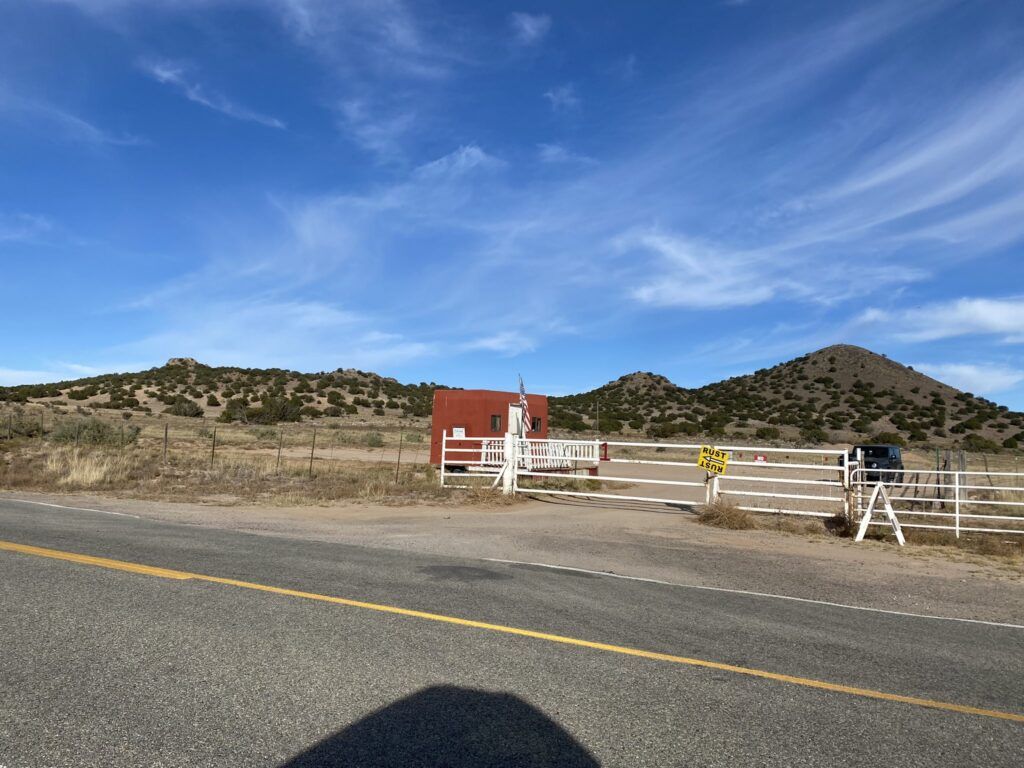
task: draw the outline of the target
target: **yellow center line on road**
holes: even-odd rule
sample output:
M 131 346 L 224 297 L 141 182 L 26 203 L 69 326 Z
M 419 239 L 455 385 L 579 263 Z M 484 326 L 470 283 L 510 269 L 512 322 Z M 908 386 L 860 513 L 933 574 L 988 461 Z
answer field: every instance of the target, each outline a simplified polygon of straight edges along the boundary
M 565 636 L 439 614 L 226 578 L 169 569 L 21 544 L 0 540 L 0 550 L 164 578 L 179 580 L 195 580 L 386 613 L 542 640 L 550 642 L 659 661 L 711 669 L 832 692 L 959 713 L 1024 723 L 1024 714 L 1020 714 L 891 693 L 723 663 L 591 641 Z

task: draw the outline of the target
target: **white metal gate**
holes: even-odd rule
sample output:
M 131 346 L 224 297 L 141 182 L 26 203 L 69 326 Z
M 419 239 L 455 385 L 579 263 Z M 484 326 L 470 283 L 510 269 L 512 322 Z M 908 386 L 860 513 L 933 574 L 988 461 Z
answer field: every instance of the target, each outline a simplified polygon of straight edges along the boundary
M 902 527 L 950 531 L 957 537 L 964 533 L 1024 534 L 1024 473 L 1012 472 L 873 469 L 861 468 L 851 472 L 856 520 L 865 513 L 874 487 L 880 482 L 885 486 L 890 501 Z M 888 526 L 887 522 L 879 520 L 868 524 Z
M 495 486 L 504 480 L 510 493 L 656 503 L 692 508 L 726 498 L 745 511 L 824 518 L 842 515 L 855 524 L 863 517 L 876 484 L 883 483 L 902 527 L 951 531 L 957 538 L 963 533 L 1024 534 L 1024 472 L 860 469 L 847 450 L 782 448 L 765 446 L 714 446 L 729 454 L 728 470 L 724 475 L 711 475 L 698 467 L 699 444 L 618 441 L 533 439 L 455 438 L 446 436 L 442 443 L 441 483 L 447 487 L 469 487 L 482 479 Z M 514 471 L 505 478 L 508 453 L 514 455 Z M 885 520 L 872 520 L 869 525 L 889 525 Z
M 723 497 L 735 499 L 742 510 L 828 518 L 838 514 L 849 514 L 849 456 L 846 450 L 824 449 L 796 449 L 761 446 L 715 446 L 730 453 L 729 474 L 714 477 L 698 467 L 697 458 L 701 445 L 694 444 L 538 439 L 515 440 L 515 470 L 512 491 L 530 494 L 662 503 L 686 507 L 709 503 Z M 491 479 L 497 486 L 505 466 L 504 440 L 492 438 L 445 438 L 442 442 L 442 485 L 466 488 L 471 477 Z

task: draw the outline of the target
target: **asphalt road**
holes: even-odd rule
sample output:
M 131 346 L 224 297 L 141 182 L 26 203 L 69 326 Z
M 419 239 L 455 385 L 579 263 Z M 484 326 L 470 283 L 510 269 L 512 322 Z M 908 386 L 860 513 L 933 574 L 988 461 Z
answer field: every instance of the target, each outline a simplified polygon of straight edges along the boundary
M 239 586 L 193 578 L 169 578 L 0 549 L 0 766 L 7 768 L 58 766 L 489 766 L 697 766 L 781 765 L 1019 766 L 1024 741 L 1024 629 L 874 613 L 736 594 L 708 592 L 578 573 L 173 525 L 91 512 L 52 509 L 0 500 L 0 541 L 246 582 Z M 810 680 L 986 710 L 973 714 L 813 686 Z M 254 588 L 262 585 L 374 604 L 364 607 Z M 511 627 L 614 646 L 606 648 L 509 633 Z M 774 680 L 694 663 L 704 661 L 790 676 Z M 436 619 L 437 615 L 499 625 L 499 630 Z M 433 618 L 386 612 L 392 606 L 435 614 Z M 671 655 L 663 659 L 625 654 L 622 648 Z

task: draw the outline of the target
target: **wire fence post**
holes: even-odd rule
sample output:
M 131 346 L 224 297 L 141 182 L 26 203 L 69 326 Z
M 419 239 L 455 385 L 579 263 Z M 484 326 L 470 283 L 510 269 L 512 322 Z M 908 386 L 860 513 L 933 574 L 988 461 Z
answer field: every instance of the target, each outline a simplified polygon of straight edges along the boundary
M 280 473 L 281 456 L 283 443 L 283 429 L 279 429 L 279 440 L 277 450 L 275 473 L 279 475 Z
M 122 421 L 120 428 L 119 446 L 122 450 L 124 447 L 124 425 Z
M 214 427 L 212 437 L 211 457 L 210 464 L 210 468 L 212 469 L 214 465 L 215 454 L 216 448 L 216 440 L 217 432 L 216 427 Z
M 312 478 L 313 476 L 313 466 L 315 450 L 316 442 L 316 427 L 314 427 L 313 430 L 311 451 L 309 467 L 309 477 Z
M 402 447 L 403 437 L 403 433 L 400 429 L 400 437 L 398 447 L 398 451 L 396 464 L 395 479 L 395 483 L 398 484 L 399 480 Z
M 163 462 L 166 463 L 168 456 L 168 437 L 169 425 L 165 423 L 164 435 L 163 440 Z
M 40 441 L 42 442 L 44 438 L 44 431 L 45 433 L 44 425 L 44 421 L 45 411 L 40 411 Z
M 7 421 L 8 431 L 7 429 L 8 434 L 7 436 L 9 441 L 13 439 L 13 414 L 8 412 L 8 417 Z

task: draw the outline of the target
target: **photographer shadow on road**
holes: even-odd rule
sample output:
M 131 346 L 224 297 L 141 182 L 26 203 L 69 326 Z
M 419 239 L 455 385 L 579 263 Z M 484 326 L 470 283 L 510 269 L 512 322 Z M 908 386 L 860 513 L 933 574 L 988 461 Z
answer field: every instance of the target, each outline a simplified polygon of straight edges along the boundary
M 434 686 L 417 692 L 365 717 L 282 764 L 280 768 L 317 768 L 329 766 L 374 767 L 413 766 L 456 768 L 484 768 L 490 766 L 558 766 L 568 768 L 596 768 L 600 765 L 589 752 L 556 722 L 539 710 L 516 696 L 451 686 Z

